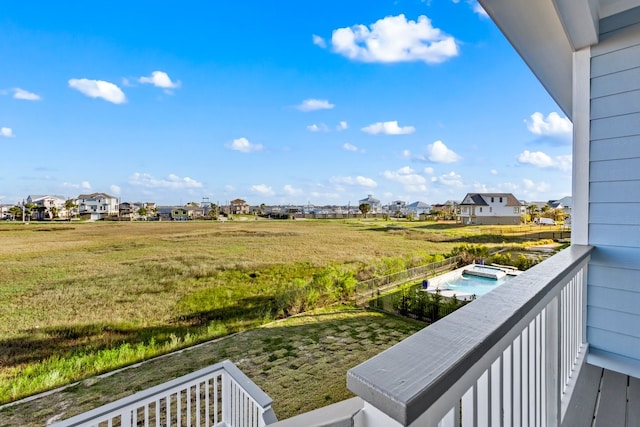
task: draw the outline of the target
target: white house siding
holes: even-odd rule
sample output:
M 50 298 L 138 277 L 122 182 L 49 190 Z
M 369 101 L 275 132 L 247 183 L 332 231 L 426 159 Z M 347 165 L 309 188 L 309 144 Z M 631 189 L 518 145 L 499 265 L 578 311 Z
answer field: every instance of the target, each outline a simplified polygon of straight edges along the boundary
M 640 374 L 640 307 L 640 7 L 623 14 L 611 16 L 600 22 L 600 43 L 591 49 L 591 101 L 589 243 L 595 246 L 588 278 L 587 336 L 593 356 L 590 361 L 606 366 L 622 364 L 627 373 Z

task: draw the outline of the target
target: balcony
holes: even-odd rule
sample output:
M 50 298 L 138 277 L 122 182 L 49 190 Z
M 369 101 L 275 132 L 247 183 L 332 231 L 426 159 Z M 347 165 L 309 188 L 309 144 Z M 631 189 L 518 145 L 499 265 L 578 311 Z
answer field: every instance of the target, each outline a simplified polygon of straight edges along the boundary
M 323 426 L 502 426 L 531 425 L 535 426 L 640 425 L 640 380 L 586 364 L 586 277 L 591 248 L 587 246 L 573 246 L 514 279 L 508 284 L 450 315 L 348 372 L 347 385 L 359 397 L 276 423 L 272 427 Z
M 231 361 L 224 361 L 198 371 L 95 409 L 55 424 L 54 427 L 88 426 L 119 426 L 126 427 L 142 425 L 226 427 L 263 427 L 276 421 L 271 405 L 271 399 L 247 377 Z

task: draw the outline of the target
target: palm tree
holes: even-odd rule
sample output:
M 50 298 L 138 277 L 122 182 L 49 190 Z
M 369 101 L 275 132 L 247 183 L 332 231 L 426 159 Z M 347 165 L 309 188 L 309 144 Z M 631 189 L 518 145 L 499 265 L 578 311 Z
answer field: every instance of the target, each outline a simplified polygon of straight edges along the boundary
M 71 219 L 73 209 L 77 208 L 77 206 L 73 199 L 69 199 L 65 201 L 64 207 L 67 212 L 67 216 L 70 221 Z
M 367 203 L 362 203 L 359 205 L 359 209 L 363 215 L 364 218 L 366 218 L 367 213 L 370 212 L 371 206 Z
M 15 219 L 19 217 L 22 217 L 23 211 L 21 207 L 17 205 L 15 205 L 9 208 L 9 212 L 12 216 L 12 219 Z

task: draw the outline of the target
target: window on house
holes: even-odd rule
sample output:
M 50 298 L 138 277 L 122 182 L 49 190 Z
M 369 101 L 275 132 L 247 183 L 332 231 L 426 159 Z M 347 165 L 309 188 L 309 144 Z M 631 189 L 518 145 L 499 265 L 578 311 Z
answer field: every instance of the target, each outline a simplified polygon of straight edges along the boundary
M 490 207 L 490 213 L 492 213 L 492 207 Z
M 499 199 L 500 204 L 501 203 L 503 202 L 503 198 L 501 196 Z
M 479 212 L 482 212 L 482 207 L 480 207 L 479 210 Z
M 491 197 L 491 202 L 494 203 L 494 197 Z
M 520 213 L 520 208 L 516 207 L 515 206 L 513 212 L 514 210 L 514 213 L 518 214 L 516 213 Z

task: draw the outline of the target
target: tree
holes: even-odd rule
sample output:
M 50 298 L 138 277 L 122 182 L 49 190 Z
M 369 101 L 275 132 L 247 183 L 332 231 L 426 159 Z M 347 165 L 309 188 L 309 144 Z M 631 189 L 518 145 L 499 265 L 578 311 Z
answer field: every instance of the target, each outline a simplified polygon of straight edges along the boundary
M 22 218 L 23 211 L 21 207 L 16 205 L 13 206 L 9 208 L 9 212 L 12 216 L 12 219 L 15 219 L 19 217 Z
M 409 221 L 410 222 L 414 220 L 414 215 L 411 211 L 410 213 L 407 213 L 406 217 L 407 221 Z
M 67 212 L 67 217 L 68 215 L 69 220 L 71 220 L 72 214 L 74 209 L 78 207 L 77 206 L 73 199 L 69 199 L 65 201 L 64 207 Z
M 208 214 L 212 219 L 217 220 L 219 215 L 219 207 L 215 204 L 211 204 L 210 210 L 209 210 Z
M 364 218 L 366 218 L 367 213 L 369 213 L 371 209 L 371 206 L 367 203 L 362 203 L 359 205 L 359 209 L 363 215 Z
M 138 216 L 147 218 L 146 217 L 149 213 L 147 208 L 143 206 L 138 209 Z
M 31 220 L 32 215 L 34 210 L 36 210 L 37 206 L 36 204 L 32 203 L 25 203 L 27 204 L 23 204 L 23 205 L 25 212 L 26 219 L 27 221 Z
M 54 206 L 52 206 L 49 210 L 49 211 L 51 215 L 51 219 L 53 219 L 58 218 L 59 214 L 59 210 L 58 207 Z

